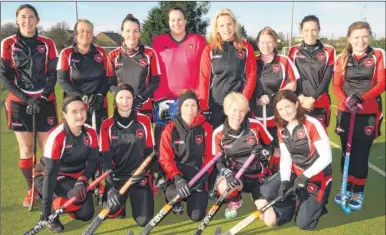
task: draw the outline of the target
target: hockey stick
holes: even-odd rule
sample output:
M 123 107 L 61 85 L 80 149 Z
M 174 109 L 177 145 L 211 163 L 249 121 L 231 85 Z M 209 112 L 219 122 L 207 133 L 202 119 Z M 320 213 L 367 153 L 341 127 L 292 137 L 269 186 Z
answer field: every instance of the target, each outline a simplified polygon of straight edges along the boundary
M 64 204 L 58 209 L 53 212 L 49 217 L 47 221 L 39 221 L 33 228 L 23 234 L 26 235 L 33 235 L 37 233 L 46 226 L 48 225 L 46 224 L 52 223 L 55 219 L 57 217 L 64 212 L 65 209 L 76 201 L 76 197 L 74 196 Z M 109 171 L 111 170 L 107 171 L 87 186 L 86 190 L 89 191 L 93 189 L 98 184 L 109 175 L 111 171 Z
M 102 195 L 99 195 L 99 185 L 97 185 L 94 190 L 94 194 L 95 198 L 94 205 L 95 208 L 98 207 L 100 199 L 101 199 Z M 92 128 L 96 131 L 97 131 L 96 116 L 96 112 L 95 109 L 92 113 L 92 121 L 91 119 Z M 101 172 L 100 162 L 98 162 L 99 166 L 95 174 L 95 178 L 98 178 Z
M 341 207 L 342 211 L 346 214 L 350 214 L 351 212 L 351 208 L 347 205 L 348 203 L 348 198 L 346 197 L 347 191 L 347 184 L 348 176 L 349 164 L 351 149 L 352 139 L 354 130 L 355 118 L 355 113 L 351 112 L 349 127 L 348 137 L 347 141 L 345 157 L 343 172 L 342 182 L 341 187 Z
M 35 192 L 34 175 L 35 167 L 37 148 L 37 140 L 36 121 L 36 116 L 34 113 L 32 116 L 32 123 L 33 141 L 33 150 L 32 163 L 33 161 L 32 170 L 32 194 L 28 208 L 29 211 L 32 211 L 35 198 Z
M 276 203 L 284 198 L 285 198 L 295 191 L 297 187 L 293 186 L 286 192 L 283 198 L 280 196 L 277 197 L 272 201 L 260 209 L 254 212 L 234 226 L 224 234 L 222 235 L 232 235 L 236 234 L 240 231 L 246 227 L 259 217 L 260 214 L 265 212 L 266 210 L 270 208 Z M 219 228 L 216 229 L 216 234 L 220 234 L 221 232 Z
M 200 235 L 203 231 L 208 225 L 211 220 L 215 215 L 221 206 L 224 200 L 227 195 L 235 190 L 235 188 L 233 188 L 227 187 L 226 189 L 217 200 L 215 204 L 211 207 L 207 214 L 199 226 L 195 233 L 195 235 Z M 242 175 L 243 175 L 245 171 L 255 158 L 255 154 L 251 154 L 250 156 L 240 169 L 235 176 L 238 181 Z
M 93 234 L 105 218 L 109 213 L 111 209 L 110 207 L 101 210 L 97 217 L 94 218 L 94 219 L 83 234 L 84 235 L 89 235 Z M 142 163 L 135 171 L 132 176 L 135 176 L 139 174 L 150 164 L 155 154 L 154 150 Z M 119 195 L 123 195 L 132 184 L 132 177 L 130 177 L 128 181 L 123 185 L 119 191 Z
M 264 104 L 262 109 L 263 111 L 263 124 L 266 129 L 267 127 L 267 117 L 266 108 L 266 104 Z
M 157 215 L 153 217 L 151 221 L 149 221 L 147 225 L 143 228 L 139 235 L 148 235 L 154 228 L 170 211 L 175 203 L 179 202 L 182 198 L 178 195 L 177 194 L 174 198 L 165 205 L 163 207 L 158 213 Z M 205 173 L 208 169 L 214 165 L 216 161 L 220 159 L 223 155 L 223 152 L 220 152 L 215 155 L 213 159 L 204 166 L 188 183 L 189 187 L 192 187 Z

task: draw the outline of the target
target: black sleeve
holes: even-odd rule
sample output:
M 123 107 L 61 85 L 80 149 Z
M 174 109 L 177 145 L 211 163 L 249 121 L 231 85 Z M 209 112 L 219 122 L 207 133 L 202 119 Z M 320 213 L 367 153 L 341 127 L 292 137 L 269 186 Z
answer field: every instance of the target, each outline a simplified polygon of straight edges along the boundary
M 312 96 L 315 100 L 320 97 L 321 94 L 325 92 L 328 92 L 329 85 L 333 74 L 333 69 L 334 65 L 328 65 L 324 74 L 324 77 L 319 86 L 317 90 L 313 96 Z
M 62 88 L 67 94 L 75 93 L 80 95 L 81 93 L 81 92 L 77 90 L 73 83 L 69 80 L 69 72 L 64 70 L 58 70 L 57 73 L 57 80 L 59 84 Z
M 88 178 L 91 178 L 95 173 L 100 162 L 100 154 L 98 150 L 98 148 L 91 148 L 89 153 L 89 157 L 86 168 L 85 169 L 83 175 L 84 176 Z
M 101 80 L 96 90 L 96 93 L 99 93 L 103 95 L 103 97 L 105 97 L 110 87 L 109 84 L 110 79 L 106 76 L 104 76 Z
M 102 153 L 103 170 L 104 172 L 108 170 L 112 169 L 112 156 L 113 154 L 111 150 L 110 150 L 106 152 L 102 152 L 101 155 Z
M 147 98 L 152 97 L 155 90 L 158 89 L 160 80 L 160 75 L 152 75 L 149 82 L 149 87 L 141 94 L 140 94 L 143 99 L 144 97 L 144 100 L 147 100 Z
M 117 87 L 118 81 L 117 82 L 117 78 L 115 75 L 111 77 L 110 78 L 108 82 L 108 85 L 111 92 L 114 93 L 115 93 Z
M 27 102 L 29 96 L 24 93 L 20 88 L 15 85 L 14 80 L 15 75 L 16 77 L 16 73 L 10 66 L 10 65 L 9 61 L 5 60 L 2 57 L 0 60 L 0 80 L 8 90 L 8 91 L 13 93 L 24 102 Z
M 45 173 L 43 183 L 43 207 L 49 210 L 51 209 L 52 199 L 55 188 L 56 183 L 59 170 L 60 170 L 60 160 L 54 160 L 50 158 L 47 158 L 43 156 L 43 160 L 45 165 Z
M 227 168 L 226 165 L 226 159 L 227 158 L 223 157 L 218 161 L 216 162 L 216 166 L 217 170 L 221 173 L 222 170 L 226 168 Z
M 47 74 L 46 83 L 43 91 L 42 94 L 44 97 L 48 98 L 51 93 L 53 92 L 57 79 L 57 74 L 56 70 L 58 59 L 59 58 L 52 58 L 54 59 L 50 59 L 48 65 L 48 70 Z

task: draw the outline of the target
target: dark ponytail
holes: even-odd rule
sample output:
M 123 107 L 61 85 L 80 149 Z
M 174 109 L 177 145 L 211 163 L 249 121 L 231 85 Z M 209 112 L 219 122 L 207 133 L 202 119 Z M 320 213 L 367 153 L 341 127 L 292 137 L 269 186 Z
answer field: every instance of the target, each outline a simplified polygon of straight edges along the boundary
M 128 13 L 122 22 L 121 27 L 121 31 L 123 31 L 123 27 L 124 23 L 128 21 L 138 24 L 139 30 L 141 30 L 140 25 L 140 23 L 138 19 L 134 17 L 130 12 L 129 15 Z

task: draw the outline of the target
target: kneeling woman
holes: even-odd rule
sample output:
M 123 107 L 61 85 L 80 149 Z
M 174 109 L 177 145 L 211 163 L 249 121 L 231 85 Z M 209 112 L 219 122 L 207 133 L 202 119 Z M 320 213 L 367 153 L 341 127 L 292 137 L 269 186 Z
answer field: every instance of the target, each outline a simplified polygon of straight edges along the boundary
M 227 187 L 237 187 L 238 190 L 251 193 L 254 201 L 260 197 L 260 186 L 264 176 L 268 174 L 268 169 L 264 165 L 264 161 L 266 161 L 268 156 L 264 156 L 263 151 L 263 145 L 270 145 L 273 138 L 260 122 L 253 119 L 249 119 L 246 115 L 249 109 L 247 98 L 241 93 L 232 92 L 225 97 L 224 102 L 224 112 L 227 117 L 223 124 L 214 130 L 213 138 L 214 150 L 213 155 L 223 150 L 226 157 L 223 161 L 219 161 L 216 166 L 221 175 L 226 179 L 219 177 L 217 181 L 217 191 L 219 195 Z M 235 218 L 237 215 L 237 209 L 241 207 L 242 203 L 241 192 L 235 190 L 233 194 L 228 196 L 228 207 L 225 211 L 225 218 Z M 255 158 L 238 181 L 235 176 L 252 153 L 255 153 Z
M 274 100 L 275 114 L 275 119 L 278 130 L 279 147 L 281 152 L 280 165 L 280 171 L 276 174 L 263 185 L 261 187 L 261 193 L 263 197 L 256 202 L 257 209 L 259 209 L 278 196 L 284 196 L 287 191 L 292 185 L 297 189 L 296 193 L 298 200 L 297 206 L 295 209 L 295 202 L 291 196 L 277 203 L 260 216 L 268 226 L 281 225 L 290 222 L 295 215 L 295 222 L 298 227 L 305 230 L 314 230 L 319 220 L 322 215 L 327 213 L 326 206 L 330 192 L 332 175 L 331 160 L 332 162 L 331 148 L 328 136 L 322 124 L 316 119 L 306 115 L 304 110 L 299 103 L 297 96 L 292 91 L 284 90 L 278 92 Z
M 133 110 L 134 90 L 130 85 L 123 83 L 118 86 L 116 90 L 114 100 L 115 106 L 114 115 L 106 120 L 102 122 L 100 136 L 101 144 L 100 149 L 102 154 L 104 171 L 111 169 L 113 170 L 112 174 L 107 179 L 107 189 L 104 199 L 111 208 L 108 218 L 114 218 L 120 215 L 125 217 L 125 205 L 129 194 L 132 211 L 132 216 L 139 226 L 145 226 L 153 216 L 154 210 L 154 201 L 152 189 L 152 181 L 150 173 L 145 171 L 133 179 L 133 184 L 125 194 L 120 197 L 119 190 L 126 182 L 149 154 L 153 151 L 154 142 L 151 127 L 150 118 Z
M 42 159 L 36 167 L 34 180 L 36 189 L 43 198 L 43 204 L 41 220 L 47 220 L 51 212 L 51 207 L 55 210 L 60 208 L 67 200 L 75 196 L 77 200 L 74 204 L 66 209 L 74 219 L 85 221 L 90 220 L 94 214 L 94 208 L 92 192 L 86 192 L 88 181 L 95 173 L 99 159 L 97 133 L 93 128 L 85 124 L 87 117 L 87 110 L 80 96 L 69 95 L 63 101 L 62 116 L 64 121 L 50 132 L 47 139 Z M 51 223 L 47 225 L 51 231 L 58 232 L 65 230 L 58 217 Z M 53 195 L 57 196 L 53 201 Z
M 178 193 L 187 203 L 187 213 L 191 220 L 198 222 L 205 216 L 208 198 L 207 187 L 207 180 L 211 169 L 208 170 L 197 183 L 190 188 L 188 183 L 213 157 L 211 153 L 211 148 L 212 128 L 203 115 L 198 114 L 199 108 L 199 102 L 196 94 L 192 91 L 188 90 L 181 94 L 178 100 L 178 114 L 173 121 L 168 123 L 163 132 L 161 137 L 160 150 L 160 164 L 166 175 L 167 183 L 165 194 L 166 200 L 170 202 Z M 182 202 L 174 204 L 173 212 L 179 216 L 184 210 Z

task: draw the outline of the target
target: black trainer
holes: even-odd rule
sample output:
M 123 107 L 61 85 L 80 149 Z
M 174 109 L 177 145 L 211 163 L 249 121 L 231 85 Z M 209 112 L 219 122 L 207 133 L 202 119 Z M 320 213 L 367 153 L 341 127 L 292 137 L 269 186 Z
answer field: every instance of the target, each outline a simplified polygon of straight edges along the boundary
M 60 222 L 59 217 L 60 216 L 56 217 L 52 223 L 47 224 L 47 228 L 48 227 L 50 231 L 57 233 L 62 233 L 64 231 L 64 227 L 62 223 Z

